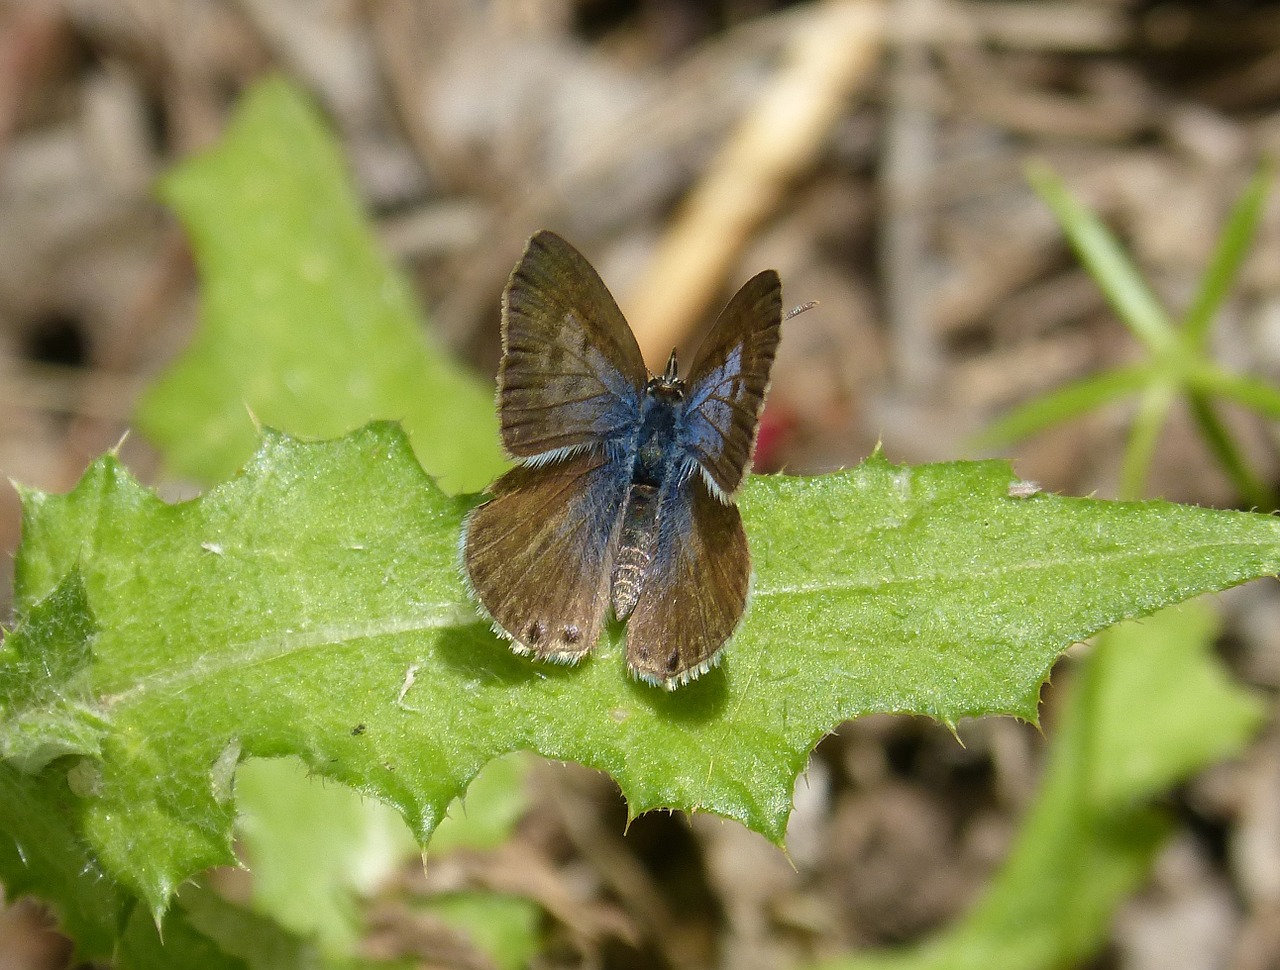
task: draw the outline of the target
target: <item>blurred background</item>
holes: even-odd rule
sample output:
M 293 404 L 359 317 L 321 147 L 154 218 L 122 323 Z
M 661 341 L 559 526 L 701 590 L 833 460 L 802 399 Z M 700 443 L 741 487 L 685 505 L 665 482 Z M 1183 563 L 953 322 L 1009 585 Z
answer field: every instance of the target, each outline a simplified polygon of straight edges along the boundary
M 1174 314 L 1186 308 L 1230 208 L 1262 163 L 1280 152 L 1280 6 L 1258 2 L 872 0 L 789 4 L 760 0 L 0 0 L 0 472 L 41 490 L 64 491 L 129 429 L 138 395 L 192 339 L 201 297 L 187 238 L 153 191 L 160 173 L 218 140 L 243 90 L 267 74 L 285 74 L 308 91 L 327 115 L 383 247 L 411 280 L 439 342 L 486 379 L 497 370 L 500 291 L 529 234 L 552 227 L 586 253 L 620 302 L 655 370 L 674 344 L 688 354 L 729 293 L 762 267 L 782 273 L 786 305 L 821 304 L 786 327 L 761 436 L 757 470 L 817 473 L 856 464 L 880 441 L 891 460 L 913 462 L 990 456 L 970 443 L 983 426 L 1023 401 L 1142 355 L 1023 176 L 1029 159 L 1044 161 L 1114 230 Z M 752 834 L 710 818 L 642 817 L 623 838 L 625 812 L 609 780 L 578 768 L 533 766 L 528 809 L 517 831 L 523 864 L 574 906 L 546 919 L 572 927 L 561 966 L 781 966 L 822 953 L 915 940 L 964 913 L 1001 859 L 1034 788 L 1044 740 L 1028 726 L 993 720 L 962 727 L 963 747 L 944 729 L 922 720 L 870 717 L 825 740 L 800 786 L 789 860 Z M 1090 967 L 1280 968 L 1280 734 L 1273 723 L 1240 762 L 1215 766 L 1170 797 L 1180 826 L 1142 894 L 1120 911 L 1108 945 Z M 1211 340 L 1223 366 L 1273 380 L 1280 375 L 1280 205 L 1270 204 Z M 1114 497 L 1132 408 L 1117 405 L 1060 425 L 1009 450 L 1018 473 L 1049 491 Z M 1280 682 L 1280 603 L 1271 584 L 1255 583 L 1221 598 L 1229 617 L 1221 651 L 1238 676 L 1274 702 Z M 1196 435 L 1191 416 L 1175 408 L 1155 450 L 1148 494 L 1202 505 L 1247 506 Z M 62 966 L 68 951 L 35 905 L 0 910 L 0 966 Z M 1229 407 L 1222 416 L 1257 474 L 1274 486 L 1280 473 L 1273 426 Z M 5 616 L 20 525 L 15 492 L 0 491 L 0 595 Z M 161 461 L 136 433 L 120 452 L 139 478 L 157 484 Z M 485 966 L 484 959 L 441 930 L 432 965 Z M 510 861 L 479 852 L 451 863 L 479 881 Z

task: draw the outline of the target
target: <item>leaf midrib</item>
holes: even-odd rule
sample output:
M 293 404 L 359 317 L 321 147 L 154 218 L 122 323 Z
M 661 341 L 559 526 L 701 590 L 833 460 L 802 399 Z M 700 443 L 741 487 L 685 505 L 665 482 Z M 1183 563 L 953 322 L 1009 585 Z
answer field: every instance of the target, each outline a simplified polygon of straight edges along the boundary
M 978 569 L 925 572 L 908 575 L 897 574 L 879 581 L 851 582 L 815 582 L 768 588 L 755 588 L 752 595 L 763 598 L 780 597 L 840 591 L 855 593 L 871 593 L 898 586 L 911 586 L 929 582 L 968 585 L 1004 576 L 1040 571 L 1046 572 L 1063 568 L 1079 568 L 1084 559 L 1077 557 L 1069 560 L 1054 559 L 1050 560 L 1040 559 Z M 1259 540 L 1235 540 L 1197 543 L 1181 543 L 1159 548 L 1145 547 L 1138 550 L 1124 550 L 1091 555 L 1087 561 L 1104 565 L 1130 563 L 1164 557 L 1170 554 L 1187 555 L 1203 551 L 1243 548 L 1274 548 L 1276 543 Z M 1241 566 L 1242 571 L 1252 573 L 1249 566 Z
M 224 649 L 204 654 L 192 664 L 179 670 L 170 669 L 140 677 L 131 687 L 114 694 L 104 694 L 101 703 L 105 709 L 131 702 L 150 692 L 171 689 L 177 692 L 205 679 L 213 680 L 229 671 L 246 668 L 326 647 L 351 644 L 366 639 L 415 633 L 423 633 L 484 623 L 470 608 L 460 604 L 452 604 L 430 617 L 416 616 L 410 619 L 368 621 L 361 623 L 330 624 L 301 631 L 288 631 L 251 640 L 228 643 Z

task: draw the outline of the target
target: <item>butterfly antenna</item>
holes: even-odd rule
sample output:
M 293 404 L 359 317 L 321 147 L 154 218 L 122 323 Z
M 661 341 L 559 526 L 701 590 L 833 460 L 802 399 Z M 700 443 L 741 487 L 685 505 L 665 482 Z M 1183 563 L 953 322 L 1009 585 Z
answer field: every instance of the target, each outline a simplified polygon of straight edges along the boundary
M 665 381 L 670 382 L 676 380 L 678 375 L 677 352 L 674 347 L 668 360 L 663 377 Z
M 819 305 L 817 301 L 811 301 L 795 307 L 785 314 L 783 318 L 783 323 Z

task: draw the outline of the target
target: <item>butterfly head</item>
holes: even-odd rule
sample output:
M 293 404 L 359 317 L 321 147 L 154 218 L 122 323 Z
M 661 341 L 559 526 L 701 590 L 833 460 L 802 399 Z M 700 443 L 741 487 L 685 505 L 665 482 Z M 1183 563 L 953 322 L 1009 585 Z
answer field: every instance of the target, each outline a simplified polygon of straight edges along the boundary
M 646 387 L 646 393 L 657 398 L 673 402 L 683 400 L 685 389 L 685 382 L 678 377 L 677 351 L 673 349 L 670 355 L 664 372 L 660 375 L 652 377 L 648 380 Z

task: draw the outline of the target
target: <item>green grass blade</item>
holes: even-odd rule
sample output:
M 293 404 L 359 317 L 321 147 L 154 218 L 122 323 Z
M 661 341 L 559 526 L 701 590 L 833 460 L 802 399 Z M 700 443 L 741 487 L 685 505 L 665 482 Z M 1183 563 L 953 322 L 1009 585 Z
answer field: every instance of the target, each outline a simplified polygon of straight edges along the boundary
M 1196 390 L 1207 395 L 1220 396 L 1233 400 L 1272 420 L 1280 420 L 1280 389 L 1263 379 L 1247 375 L 1232 374 L 1212 365 L 1194 371 L 1191 381 Z
M 1131 428 L 1123 459 L 1119 492 L 1122 499 L 1137 499 L 1144 494 L 1146 480 L 1159 436 L 1175 396 L 1175 388 L 1163 382 L 1149 387 L 1143 394 L 1138 413 Z
M 1062 180 L 1044 163 L 1033 163 L 1027 166 L 1027 177 L 1033 187 L 1054 213 L 1078 256 L 1095 280 L 1123 323 L 1153 352 L 1167 350 L 1175 343 L 1176 335 L 1168 316 L 1116 239 L 1097 217 L 1070 194 Z
M 112 954 L 119 930 L 132 910 L 143 911 L 135 896 L 109 877 L 84 839 L 79 818 L 67 809 L 83 800 L 73 781 L 92 776 L 92 771 L 72 772 L 73 763 L 60 772 L 47 770 L 33 776 L 9 761 L 0 761 L 0 875 L 7 901 L 30 895 L 45 901 L 57 917 L 62 930 L 75 941 L 77 955 L 82 959 L 108 959 Z
M 990 425 L 974 439 L 973 446 L 983 448 L 1001 447 L 1026 438 L 1051 426 L 1066 421 L 1139 389 L 1149 382 L 1152 369 L 1147 363 L 1107 371 L 1081 379 L 1023 404 Z
M 1189 402 L 1193 416 L 1201 433 L 1212 452 L 1242 498 L 1255 509 L 1261 511 L 1274 511 L 1277 506 L 1275 493 L 1253 472 L 1237 447 L 1229 432 L 1218 417 L 1210 401 L 1202 394 L 1194 392 L 1189 395 Z
M 1232 211 L 1183 325 L 1184 339 L 1190 348 L 1202 351 L 1206 345 L 1210 326 L 1237 275 L 1256 234 L 1273 176 L 1270 165 L 1263 167 L 1253 178 Z

